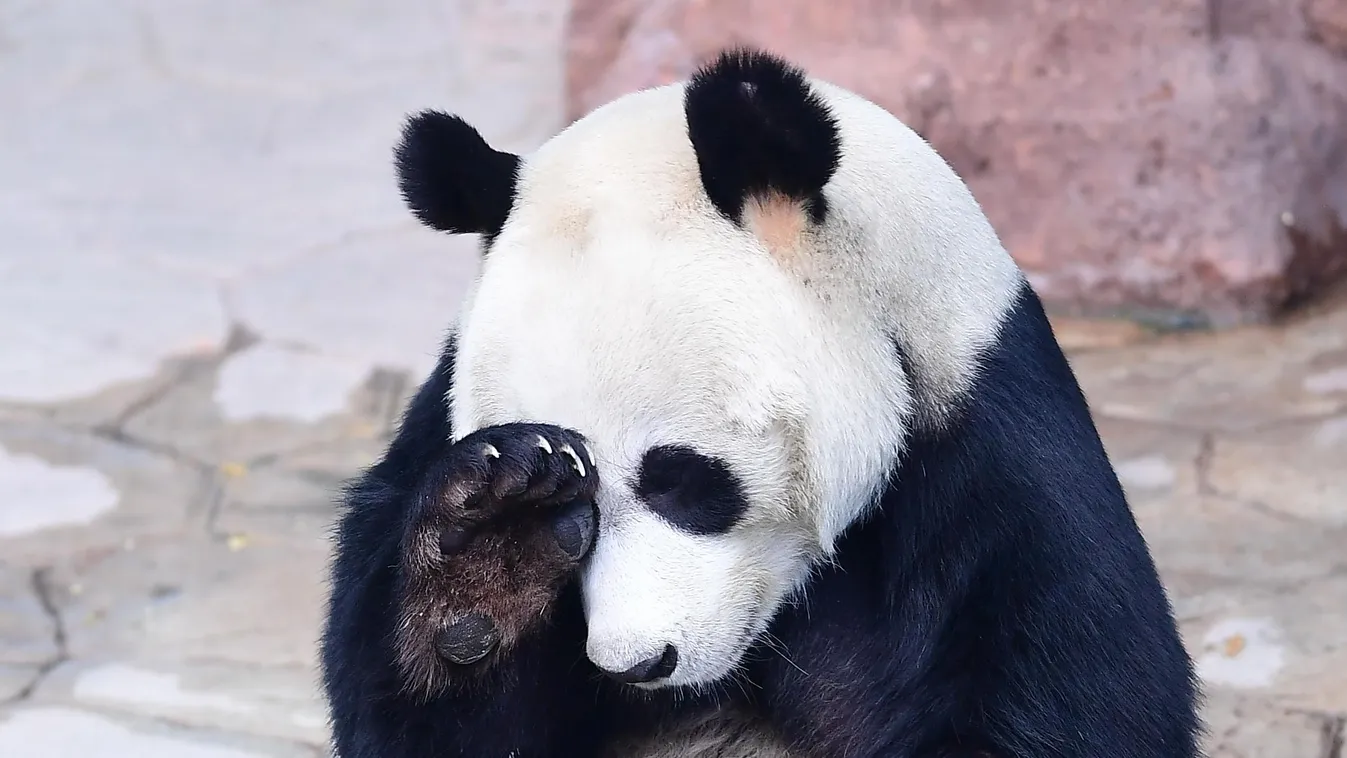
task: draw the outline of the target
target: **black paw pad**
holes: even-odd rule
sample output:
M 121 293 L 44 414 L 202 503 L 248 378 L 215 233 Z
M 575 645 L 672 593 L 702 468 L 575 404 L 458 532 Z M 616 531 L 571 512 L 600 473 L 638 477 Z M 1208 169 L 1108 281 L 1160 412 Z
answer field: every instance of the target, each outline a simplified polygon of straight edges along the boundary
M 597 524 L 597 518 L 594 504 L 588 500 L 578 500 L 561 512 L 553 522 L 553 531 L 560 549 L 572 560 L 578 560 L 584 557 L 593 545 Z
M 472 535 L 471 530 L 454 526 L 448 526 L 441 533 L 439 543 L 441 554 L 446 557 L 456 555 L 465 549 L 471 543 Z
M 468 665 L 480 661 L 492 651 L 500 640 L 500 633 L 493 621 L 483 614 L 475 613 L 464 617 L 446 627 L 439 635 L 436 641 L 436 647 L 443 657 L 453 663 L 460 665 Z

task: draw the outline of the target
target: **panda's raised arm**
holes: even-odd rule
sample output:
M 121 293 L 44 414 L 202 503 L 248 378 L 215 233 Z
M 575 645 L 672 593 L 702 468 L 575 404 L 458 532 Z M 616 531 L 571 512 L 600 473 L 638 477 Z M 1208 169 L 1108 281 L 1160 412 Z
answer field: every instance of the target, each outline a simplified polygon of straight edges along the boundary
M 598 478 L 584 440 L 574 432 L 544 425 L 511 424 L 485 428 L 453 444 L 448 404 L 456 348 L 450 339 L 435 370 L 418 391 L 385 455 L 349 487 L 337 529 L 331 596 L 323 643 L 324 677 L 333 717 L 336 754 L 342 758 L 452 757 L 521 755 L 589 758 L 598 747 L 595 685 L 583 661 L 583 621 L 572 573 L 591 546 L 595 528 L 592 496 Z

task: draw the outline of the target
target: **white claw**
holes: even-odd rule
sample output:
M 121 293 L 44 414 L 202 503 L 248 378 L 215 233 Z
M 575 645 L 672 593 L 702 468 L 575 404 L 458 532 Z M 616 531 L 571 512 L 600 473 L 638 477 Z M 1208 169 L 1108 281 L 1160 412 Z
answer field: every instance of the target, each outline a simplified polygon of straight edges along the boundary
M 494 446 L 489 443 L 484 445 L 484 454 L 490 458 L 500 458 L 501 456 L 500 452 Z
M 561 448 L 561 452 L 571 457 L 573 466 L 581 478 L 586 477 L 586 469 L 583 463 L 570 444 L 566 444 Z
M 546 453 L 550 454 L 554 453 L 552 447 L 549 441 L 540 435 L 538 438 L 538 446 L 543 449 Z
M 596 467 L 595 460 L 591 450 L 587 446 L 583 446 L 591 467 Z

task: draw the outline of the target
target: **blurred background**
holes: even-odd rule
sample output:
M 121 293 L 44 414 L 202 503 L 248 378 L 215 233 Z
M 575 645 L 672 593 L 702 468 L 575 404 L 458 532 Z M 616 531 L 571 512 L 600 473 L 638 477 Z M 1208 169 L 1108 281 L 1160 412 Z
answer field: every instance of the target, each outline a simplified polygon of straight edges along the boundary
M 6 758 L 323 756 L 326 733 L 314 662 L 335 487 L 380 453 L 409 394 L 427 371 L 477 263 L 473 244 L 421 230 L 400 204 L 389 158 L 404 116 L 427 106 L 460 112 L 498 146 L 524 152 L 587 110 L 629 90 L 679 79 L 725 44 L 762 45 L 882 104 L 926 136 L 970 184 L 1010 249 L 1046 300 L 1155 555 L 1205 684 L 1212 757 L 1343 758 L 1347 707 L 1347 300 L 1339 283 L 1347 271 L 1347 0 L 1157 0 L 1147 3 L 974 0 L 325 0 L 0 0 L 0 755 Z

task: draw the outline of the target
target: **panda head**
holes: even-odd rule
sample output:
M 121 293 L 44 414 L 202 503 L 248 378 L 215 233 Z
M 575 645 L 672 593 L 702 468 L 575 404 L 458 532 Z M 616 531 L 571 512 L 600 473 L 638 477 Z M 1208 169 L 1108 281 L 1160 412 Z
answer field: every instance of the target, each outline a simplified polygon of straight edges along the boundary
M 456 436 L 499 422 L 535 421 L 575 428 L 588 437 L 601 478 L 599 536 L 583 573 L 589 656 L 597 666 L 638 687 L 706 686 L 731 676 L 780 608 L 830 554 L 839 535 L 876 503 L 912 429 L 941 424 L 973 382 L 977 353 L 991 343 L 1020 283 L 1019 274 L 962 182 L 920 138 L 879 107 L 759 52 L 731 51 L 710 62 L 686 82 L 629 94 L 580 119 L 526 158 L 495 150 L 458 118 L 428 111 L 410 120 L 397 156 L 401 188 L 414 213 L 432 228 L 484 236 L 482 272 L 467 297 L 456 329 L 456 360 L 450 402 Z

